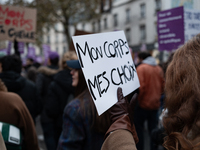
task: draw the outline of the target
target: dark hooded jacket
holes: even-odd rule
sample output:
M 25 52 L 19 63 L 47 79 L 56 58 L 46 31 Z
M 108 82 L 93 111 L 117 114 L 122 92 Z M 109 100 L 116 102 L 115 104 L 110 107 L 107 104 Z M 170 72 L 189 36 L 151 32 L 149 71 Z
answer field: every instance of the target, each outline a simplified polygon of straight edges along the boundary
M 52 122 L 52 119 L 47 116 L 44 110 L 45 104 L 46 106 L 46 101 L 48 101 L 47 95 L 48 89 L 48 88 L 50 84 L 53 80 L 54 76 L 58 71 L 58 66 L 42 66 L 38 68 L 37 72 L 38 72 L 36 80 L 36 85 L 37 87 L 42 100 L 42 103 L 41 108 L 42 106 L 41 121 L 43 123 L 47 123 Z
M 22 99 L 25 103 L 34 121 L 35 121 L 36 116 L 40 113 L 41 109 L 41 105 L 40 103 L 41 101 L 36 87 L 34 83 L 23 77 L 19 74 L 12 71 L 7 71 L 0 74 L 0 77 L 5 84 L 9 92 L 13 92 L 18 94 Z
M 48 89 L 48 93 L 47 97 L 48 101 L 46 101 L 45 109 L 48 116 L 54 120 L 55 130 L 54 129 L 57 141 L 62 131 L 62 123 L 63 123 L 62 119 L 65 106 L 73 99 L 74 89 L 72 86 L 72 78 L 69 69 L 66 69 L 59 72 L 54 76 L 54 80 L 51 83 Z

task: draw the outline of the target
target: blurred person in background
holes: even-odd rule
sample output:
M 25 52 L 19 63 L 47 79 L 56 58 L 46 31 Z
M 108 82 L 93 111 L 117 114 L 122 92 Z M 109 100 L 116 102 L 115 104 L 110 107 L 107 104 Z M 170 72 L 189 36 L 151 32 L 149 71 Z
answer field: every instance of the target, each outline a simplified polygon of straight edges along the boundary
M 108 115 L 108 112 L 104 112 L 101 116 L 98 116 L 94 103 L 87 87 L 87 85 L 82 71 L 78 60 L 70 60 L 72 61 L 67 61 L 67 63 L 68 67 L 72 68 L 71 72 L 72 76 L 72 84 L 75 88 L 75 99 L 70 102 L 65 108 L 64 110 L 63 121 L 63 127 L 61 135 L 59 141 L 57 150 L 61 150 L 100 150 L 103 143 L 104 137 L 104 136 L 110 125 L 110 119 Z
M 34 82 L 34 83 L 36 82 L 37 74 L 37 70 L 42 64 L 42 58 L 39 57 L 35 58 L 35 60 L 31 59 L 33 58 L 29 58 L 27 59 L 27 63 L 25 67 L 23 68 L 25 68 L 25 72 L 24 73 L 26 78 Z M 31 63 L 31 64 L 29 63 L 30 61 Z
M 142 64 L 142 61 L 146 58 L 152 55 L 148 52 L 140 52 L 138 55 L 138 61 L 136 65 L 135 64 L 136 68 L 141 64 Z
M 138 99 L 138 103 L 136 106 L 134 116 L 134 122 L 139 139 L 139 141 L 136 146 L 138 150 L 144 150 L 144 129 L 145 121 L 147 121 L 148 133 L 149 131 L 150 139 L 150 144 L 151 150 L 156 150 L 158 146 L 154 144 L 151 138 L 151 134 L 152 130 L 156 128 L 158 125 L 158 111 L 160 107 L 160 99 L 164 89 L 164 75 L 163 71 L 161 67 L 157 65 L 155 58 L 152 57 L 149 52 L 141 52 L 138 56 L 142 55 L 143 57 L 141 61 L 141 63 L 137 68 L 137 72 L 140 84 L 139 91 Z
M 2 71 L 0 74 L 0 78 L 5 84 L 9 92 L 13 92 L 18 94 L 22 99 L 25 103 L 35 123 L 35 118 L 38 116 L 41 111 L 41 100 L 37 89 L 35 84 L 29 80 L 21 76 L 22 62 L 19 56 L 15 55 L 9 55 L 1 58 L 0 61 L 2 65 Z
M 54 131 L 54 137 L 55 147 L 51 147 L 52 150 L 54 149 L 55 150 L 57 146 L 60 135 L 62 131 L 63 120 L 62 119 L 63 114 L 65 106 L 71 101 L 74 95 L 74 88 L 72 85 L 72 77 L 70 73 L 71 70 L 68 67 L 65 61 L 78 59 L 76 54 L 75 51 L 69 51 L 65 53 L 61 59 L 60 63 L 61 71 L 60 71 L 56 74 L 55 75 L 48 89 L 47 100 L 44 107 L 45 110 L 47 115 L 52 119 L 53 119 L 53 124 L 52 124 L 54 127 L 53 133 Z M 53 131 L 48 131 L 51 132 Z
M 0 122 L 2 122 L 10 124 L 15 126 L 19 128 L 21 132 L 23 137 L 22 146 L 22 150 L 39 150 L 38 142 L 36 132 L 34 123 L 32 118 L 25 104 L 21 98 L 16 93 L 8 92 L 6 87 L 4 83 L 3 83 L 0 78 Z M 4 134 L 9 134 L 7 133 L 1 133 Z
M 59 64 L 58 66 L 59 60 L 59 56 L 57 52 L 50 52 L 49 55 L 48 62 L 48 66 L 42 66 L 38 68 L 37 72 L 36 85 L 38 89 L 40 95 L 42 99 L 42 105 L 41 103 L 42 111 L 40 115 L 40 120 L 43 132 L 45 143 L 48 150 L 50 150 L 55 147 L 54 132 L 53 119 L 49 118 L 45 111 L 44 106 L 45 108 L 46 101 L 48 101 L 47 97 L 48 89 L 48 88 L 50 84 L 53 80 L 54 76 L 59 70 Z

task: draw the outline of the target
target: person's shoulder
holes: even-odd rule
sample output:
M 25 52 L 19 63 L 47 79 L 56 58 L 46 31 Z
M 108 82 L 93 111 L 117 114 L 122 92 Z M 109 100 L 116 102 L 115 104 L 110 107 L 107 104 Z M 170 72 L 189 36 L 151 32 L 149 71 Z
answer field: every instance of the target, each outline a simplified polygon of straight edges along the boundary
M 31 88 L 35 89 L 36 88 L 36 84 L 32 81 L 28 79 L 25 78 L 26 85 L 27 87 L 25 88 Z
M 42 74 L 46 76 L 52 76 L 56 74 L 56 72 L 57 74 L 59 70 L 58 69 L 54 69 L 44 66 L 40 66 L 37 71 L 37 72 Z
M 5 98 L 7 102 L 8 101 L 12 102 L 13 105 L 18 104 L 24 103 L 23 102 L 23 101 L 19 95 L 15 93 L 11 92 L 6 92 L 0 91 L 0 96 L 2 100 L 5 100 Z
M 150 68 L 150 65 L 143 63 L 142 63 L 135 69 L 138 71 Z
M 64 110 L 64 114 L 68 116 L 71 116 L 71 118 L 75 118 L 73 119 L 81 117 L 80 106 L 80 101 L 77 99 L 72 100 L 69 104 L 66 105 Z
M 79 108 L 80 107 L 80 103 L 81 103 L 79 99 L 73 99 L 67 106 L 66 104 L 66 108 Z

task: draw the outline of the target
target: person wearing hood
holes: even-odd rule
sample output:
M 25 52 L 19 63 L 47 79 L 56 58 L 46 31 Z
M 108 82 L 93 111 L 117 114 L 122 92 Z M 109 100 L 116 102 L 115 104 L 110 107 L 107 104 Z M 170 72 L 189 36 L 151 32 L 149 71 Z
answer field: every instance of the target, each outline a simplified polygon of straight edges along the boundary
M 46 105 L 45 103 L 45 108 L 46 113 L 53 121 L 54 131 L 53 129 L 54 135 L 54 142 L 55 148 L 51 147 L 52 150 L 55 149 L 56 149 L 60 135 L 62 131 L 62 127 L 63 121 L 62 119 L 65 106 L 73 99 L 74 93 L 74 88 L 72 85 L 72 77 L 70 73 L 71 70 L 68 67 L 65 61 L 78 59 L 76 54 L 75 51 L 67 51 L 63 56 L 60 62 L 60 65 L 61 71 L 60 71 L 56 74 L 55 75 L 48 89 Z
M 145 56 L 141 62 L 141 63 L 137 68 L 137 72 L 140 84 L 139 91 L 138 100 L 138 104 L 136 105 L 134 117 L 134 121 L 137 133 L 138 133 L 139 141 L 137 145 L 136 145 L 138 150 L 143 150 L 144 148 L 144 136 L 143 138 L 144 125 L 145 121 L 147 121 L 148 127 L 148 131 L 151 135 L 152 130 L 156 128 L 158 124 L 158 112 L 160 105 L 160 98 L 162 94 L 164 87 L 164 73 L 162 69 L 159 65 L 157 65 L 155 58 L 150 55 L 150 53 L 146 52 L 141 52 L 140 55 Z M 150 140 L 150 144 L 151 150 L 156 150 L 156 146 L 153 143 L 151 139 Z
M 5 84 L 9 92 L 13 92 L 18 94 L 22 99 L 25 103 L 32 117 L 34 122 L 35 122 L 35 119 L 40 112 L 41 110 L 41 103 L 40 105 L 41 100 L 37 89 L 35 84 L 22 76 L 21 77 L 22 63 L 20 57 L 14 54 L 15 55 L 10 55 L 2 57 L 0 60 L 2 66 L 2 71 L 0 74 L 0 78 Z
M 48 117 L 44 109 L 45 106 L 47 101 L 48 101 L 47 97 L 48 89 L 49 86 L 53 80 L 55 74 L 58 73 L 59 69 L 59 64 L 58 66 L 59 60 L 59 56 L 57 52 L 50 51 L 48 58 L 48 65 L 46 66 L 40 66 L 37 71 L 36 84 L 37 87 L 40 95 L 42 99 L 41 108 L 42 106 L 42 111 L 40 115 L 40 120 L 43 132 L 45 143 L 48 150 L 49 150 L 56 146 L 54 146 L 54 142 L 53 137 L 54 137 L 53 132 L 54 127 L 52 125 L 53 121 L 52 119 Z
M 5 131 L 10 131 L 12 130 L 6 130 L 9 128 L 8 127 L 1 124 L 5 123 L 14 126 L 20 129 L 23 139 L 22 137 L 21 149 L 24 150 L 40 150 L 37 137 L 36 130 L 34 123 L 28 109 L 27 108 L 25 104 L 19 95 L 15 93 L 7 91 L 7 88 L 0 78 L 0 127 L 0 140 L 3 140 L 1 136 L 1 132 L 3 136 L 6 140 L 9 137 L 10 133 Z M 5 141 L 5 144 L 8 150 L 9 150 L 8 146 L 11 146 L 16 148 L 19 149 L 18 145 L 13 144 L 13 140 L 15 144 L 19 138 L 14 138 L 10 137 L 8 141 Z M 13 137 L 17 137 L 17 132 L 10 132 L 16 136 Z M 1 146 L 3 143 L 0 142 L 0 150 L 4 150 Z M 13 130 L 11 131 L 16 131 L 17 130 Z

